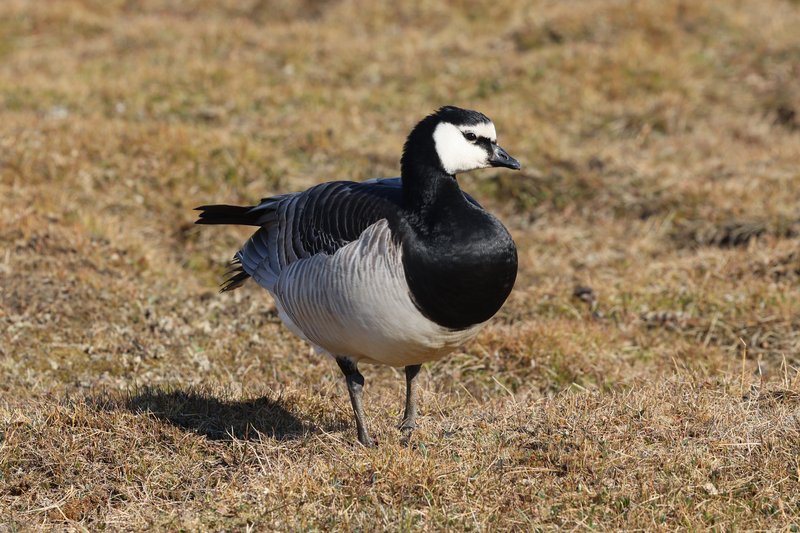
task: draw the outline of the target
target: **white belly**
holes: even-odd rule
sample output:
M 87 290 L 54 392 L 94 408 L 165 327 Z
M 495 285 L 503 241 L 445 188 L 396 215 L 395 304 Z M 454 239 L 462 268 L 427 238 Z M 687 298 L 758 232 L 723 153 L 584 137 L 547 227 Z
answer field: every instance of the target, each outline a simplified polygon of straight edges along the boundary
M 382 220 L 369 227 L 359 239 L 339 249 L 332 255 L 320 255 L 293 263 L 281 272 L 272 292 L 281 317 L 291 330 L 323 351 L 335 356 L 345 356 L 358 360 L 394 366 L 419 364 L 440 358 L 476 335 L 484 323 L 478 324 L 463 330 L 451 330 L 438 325 L 421 314 L 412 301 L 402 265 L 401 248 L 392 242 L 387 222 Z

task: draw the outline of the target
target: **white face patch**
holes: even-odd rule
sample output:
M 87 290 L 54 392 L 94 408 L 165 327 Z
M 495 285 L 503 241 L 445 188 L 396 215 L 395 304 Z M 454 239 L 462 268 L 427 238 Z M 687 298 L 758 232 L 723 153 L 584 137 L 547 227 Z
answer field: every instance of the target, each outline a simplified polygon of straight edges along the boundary
M 484 137 L 496 142 L 496 131 L 494 126 L 491 122 L 459 127 L 453 124 L 443 122 L 438 125 L 434 131 L 433 136 L 436 150 L 445 171 L 450 174 L 490 167 L 489 159 L 491 155 L 482 145 L 472 142 L 465 137 L 465 133 L 473 133 L 478 137 Z

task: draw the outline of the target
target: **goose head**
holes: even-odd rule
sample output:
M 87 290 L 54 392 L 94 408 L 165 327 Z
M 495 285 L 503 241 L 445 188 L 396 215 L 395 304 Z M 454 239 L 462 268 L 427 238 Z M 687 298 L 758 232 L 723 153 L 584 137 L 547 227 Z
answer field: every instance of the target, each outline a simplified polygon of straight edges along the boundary
M 493 122 L 482 113 L 453 106 L 444 106 L 425 118 L 414 127 L 405 144 L 402 162 L 404 169 L 410 166 L 436 167 L 440 171 L 452 176 L 462 172 L 491 167 L 504 167 L 516 170 L 520 169 L 520 163 L 497 144 L 497 134 Z

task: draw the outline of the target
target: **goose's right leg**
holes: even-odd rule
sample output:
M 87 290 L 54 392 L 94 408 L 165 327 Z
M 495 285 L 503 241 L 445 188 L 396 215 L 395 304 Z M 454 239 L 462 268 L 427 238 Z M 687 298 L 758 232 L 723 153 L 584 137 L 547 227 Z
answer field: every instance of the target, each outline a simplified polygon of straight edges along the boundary
M 406 399 L 404 416 L 400 426 L 401 431 L 405 434 L 410 434 L 416 426 L 418 389 L 418 383 L 417 378 L 422 365 L 405 366 L 406 384 Z
M 338 365 L 345 377 L 351 402 L 355 417 L 359 443 L 367 447 L 374 447 L 375 443 L 369 435 L 366 428 L 365 417 L 362 404 L 362 396 L 364 381 L 363 375 L 358 370 L 356 363 L 347 358 L 337 356 L 336 360 Z

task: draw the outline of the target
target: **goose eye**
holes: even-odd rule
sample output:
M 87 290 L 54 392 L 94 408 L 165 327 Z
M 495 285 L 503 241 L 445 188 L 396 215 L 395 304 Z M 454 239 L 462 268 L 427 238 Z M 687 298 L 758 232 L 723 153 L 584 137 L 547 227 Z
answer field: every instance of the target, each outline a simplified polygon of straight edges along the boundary
M 471 132 L 465 132 L 464 135 L 466 139 L 472 142 L 476 141 L 477 140 L 477 136 L 475 133 Z

